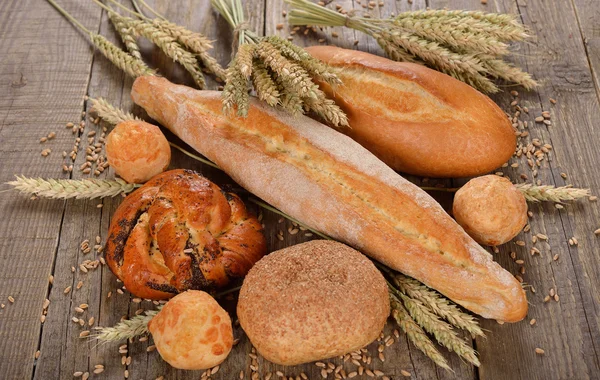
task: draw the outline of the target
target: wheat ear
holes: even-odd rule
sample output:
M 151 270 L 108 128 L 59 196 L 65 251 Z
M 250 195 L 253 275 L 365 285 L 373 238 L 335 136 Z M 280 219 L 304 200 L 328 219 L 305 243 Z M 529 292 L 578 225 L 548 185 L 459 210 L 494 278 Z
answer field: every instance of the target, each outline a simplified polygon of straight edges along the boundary
M 407 335 L 409 339 L 414 345 L 439 366 L 447 370 L 452 371 L 446 360 L 436 348 L 434 344 L 423 330 L 410 316 L 408 312 L 401 303 L 394 295 L 390 294 L 390 302 L 392 310 L 392 316 L 400 327 Z
M 127 26 L 120 18 L 116 17 L 114 13 L 108 11 L 108 16 L 118 34 L 119 34 L 129 53 L 134 57 L 140 60 L 142 59 L 138 44 L 137 45 L 136 37 L 131 28 L 128 28 Z
M 124 320 L 120 322 L 113 327 L 99 327 L 96 334 L 90 335 L 90 338 L 108 342 L 119 341 L 136 337 L 144 334 L 148 332 L 148 324 L 158 313 L 163 306 L 159 306 L 157 310 L 148 310 L 144 312 L 144 315 L 139 315 L 127 320 Z
M 469 362 L 476 366 L 480 366 L 480 362 L 476 355 L 476 351 L 462 340 L 452 328 L 449 324 L 441 320 L 422 303 L 399 292 L 394 293 L 401 300 L 411 316 L 419 326 L 422 326 L 424 330 L 433 335 L 438 343 L 444 346 Z
M 23 193 L 54 199 L 68 199 L 72 198 L 79 199 L 92 199 L 108 197 L 113 197 L 120 194 L 127 194 L 134 190 L 138 185 L 127 183 L 120 179 L 113 180 L 93 179 L 74 180 L 72 179 L 53 179 L 31 178 L 20 176 L 16 176 L 16 180 L 6 183 Z
M 575 188 L 568 186 L 560 187 L 556 187 L 549 185 L 536 186 L 531 184 L 515 184 L 516 188 L 521 191 L 527 200 L 533 202 L 549 201 L 556 202 L 562 202 L 575 200 L 588 197 L 591 195 L 590 189 Z
M 456 327 L 468 331 L 473 337 L 480 336 L 485 336 L 483 331 L 474 317 L 460 310 L 456 305 L 451 303 L 437 292 L 427 287 L 418 281 L 399 273 L 390 271 L 387 272 L 390 276 L 394 285 L 403 293 L 412 298 L 419 301 L 435 314 L 443 318 Z
M 113 125 L 119 124 L 121 122 L 131 120 L 141 120 L 130 113 L 124 111 L 112 105 L 102 98 L 90 98 L 89 100 L 92 106 L 92 110 L 97 114 L 97 116 L 103 119 L 107 122 Z

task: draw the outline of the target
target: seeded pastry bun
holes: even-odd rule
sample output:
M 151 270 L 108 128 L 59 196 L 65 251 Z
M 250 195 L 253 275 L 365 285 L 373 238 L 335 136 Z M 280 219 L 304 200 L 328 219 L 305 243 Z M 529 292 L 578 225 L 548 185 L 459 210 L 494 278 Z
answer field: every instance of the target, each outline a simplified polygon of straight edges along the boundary
M 289 247 L 272 253 L 262 259 L 251 269 L 242 286 L 237 308 L 237 312 L 240 323 L 252 343 L 261 355 L 271 362 L 282 365 L 294 365 L 334 357 L 363 347 L 377 338 L 384 326 L 390 311 L 387 286 L 383 277 L 374 264 L 359 252 L 343 244 L 330 241 L 318 240 Z

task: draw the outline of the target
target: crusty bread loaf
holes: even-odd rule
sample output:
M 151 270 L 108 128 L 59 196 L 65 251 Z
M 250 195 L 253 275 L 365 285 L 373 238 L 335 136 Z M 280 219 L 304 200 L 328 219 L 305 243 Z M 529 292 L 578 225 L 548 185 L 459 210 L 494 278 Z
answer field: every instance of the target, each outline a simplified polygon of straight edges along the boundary
M 343 84 L 333 89 L 325 83 L 319 83 L 321 87 L 347 114 L 351 128 L 340 129 L 373 153 L 395 170 L 411 174 L 432 177 L 467 177 L 485 174 L 499 167 L 509 159 L 517 146 L 514 131 L 506 116 L 494 102 L 473 88 L 447 75 L 416 64 L 397 62 L 368 53 L 331 46 L 316 46 L 307 48 L 310 54 L 334 67 Z
M 182 139 L 217 164 L 239 184 L 279 209 L 308 225 L 354 247 L 389 266 L 417 279 L 434 288 L 468 309 L 485 317 L 508 321 L 518 321 L 525 317 L 527 307 L 525 293 L 516 279 L 492 260 L 492 256 L 467 235 L 433 198 L 398 174 L 353 140 L 307 117 L 294 118 L 252 98 L 247 118 L 223 115 L 221 93 L 197 90 L 173 84 L 165 79 L 156 77 L 140 77 L 134 83 L 132 94 L 133 100 Z
M 318 240 L 285 248 L 265 256 L 249 272 L 240 291 L 237 312 L 240 324 L 259 353 L 269 361 L 283 365 L 293 365 L 335 357 L 361 348 L 376 339 L 383 329 L 390 311 L 389 298 L 385 279 L 370 260 L 357 251 L 343 244 L 331 241 Z

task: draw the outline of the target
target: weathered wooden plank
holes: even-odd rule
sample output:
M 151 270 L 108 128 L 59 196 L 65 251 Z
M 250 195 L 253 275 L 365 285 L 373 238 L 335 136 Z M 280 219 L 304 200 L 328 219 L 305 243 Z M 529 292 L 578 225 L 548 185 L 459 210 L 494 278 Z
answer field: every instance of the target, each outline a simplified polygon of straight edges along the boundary
M 139 308 L 153 308 L 150 303 L 132 304 L 128 293 L 119 296 L 115 290 L 119 285 L 108 269 L 104 268 L 85 274 L 69 269 L 91 256 L 80 253 L 79 244 L 83 239 L 105 238 L 111 216 L 120 200 L 104 200 L 102 209 L 96 208 L 97 202 L 61 202 L 39 201 L 32 204 L 13 195 L 0 201 L 0 209 L 10 216 L 0 228 L 0 255 L 4 267 L 0 276 L 0 297 L 5 298 L 4 289 L 20 291 L 17 302 L 0 311 L 2 362 L 0 372 L 21 378 L 32 373 L 32 352 L 24 353 L 23 347 L 36 347 L 40 330 L 38 318 L 46 287 L 45 277 L 52 269 L 52 253 L 56 250 L 55 286 L 50 289 L 51 307 L 41 338 L 42 353 L 34 374 L 38 378 L 70 377 L 75 370 L 92 371 L 95 364 L 105 364 L 108 377 L 120 377 L 127 368 L 131 378 L 198 378 L 199 372 L 176 371 L 161 360 L 156 352 L 144 354 L 148 343 L 128 343 L 132 364 L 122 367 L 116 344 L 96 345 L 77 338 L 81 328 L 70 321 L 76 306 L 84 302 L 90 305 L 85 317 L 95 316 L 101 325 L 112 325 L 123 315 L 132 315 Z M 593 377 L 598 369 L 598 295 L 599 269 L 592 257 L 598 243 L 590 231 L 600 226 L 597 205 L 584 203 L 558 211 L 551 205 L 533 207 L 532 231 L 549 235 L 550 245 L 537 243 L 544 253 L 543 259 L 529 257 L 527 249 L 508 244 L 496 258 L 515 273 L 519 268 L 506 254 L 513 249 L 526 261 L 525 280 L 539 290 L 532 299 L 531 315 L 540 321 L 534 328 L 525 323 L 501 326 L 486 321 L 491 338 L 476 342 L 484 364 L 478 375 L 483 378 L 571 378 Z M 73 137 L 69 133 L 59 134 L 54 143 L 58 147 L 45 161 L 38 157 L 39 126 L 48 119 L 47 109 L 56 109 L 50 116 L 59 128 L 65 121 L 77 121 L 82 108 L 80 101 L 86 89 L 91 55 L 83 38 L 50 9 L 32 7 L 28 2 L 16 7 L 10 2 L 2 2 L 0 9 L 0 42 L 8 53 L 0 62 L 0 84 L 11 91 L 0 93 L 0 152 L 5 164 L 0 171 L 0 180 L 9 180 L 14 168 L 21 168 L 27 175 L 61 176 L 58 151 L 70 149 Z M 558 173 L 563 171 L 574 177 L 576 186 L 589 186 L 598 191 L 596 144 L 592 122 L 598 115 L 598 102 L 593 93 L 589 69 L 581 59 L 582 45 L 578 37 L 563 41 L 572 29 L 573 11 L 565 4 L 550 9 L 553 31 L 543 30 L 541 21 L 546 20 L 548 9 L 537 2 L 519 5 L 527 23 L 543 37 L 535 46 L 526 45 L 527 54 L 516 59 L 539 77 L 551 79 L 538 94 L 521 94 L 521 105 L 529 106 L 533 118 L 543 110 L 552 110 L 554 125 L 548 130 L 532 127 L 530 137 L 556 144 L 549 167 L 541 167 L 538 178 L 545 183 L 564 184 Z M 231 36 L 228 25 L 213 15 L 207 1 L 190 1 L 182 3 L 158 1 L 155 8 L 172 20 L 203 32 L 215 40 L 217 55 L 224 64 L 228 61 Z M 385 350 L 386 362 L 372 366 L 399 377 L 399 369 L 408 369 L 417 378 L 446 378 L 450 375 L 436 369 L 429 360 L 402 340 Z M 130 108 L 129 91 L 131 82 L 96 53 L 89 86 L 89 95 L 106 97 L 114 104 Z M 266 211 L 264 220 L 270 251 L 310 239 L 302 233 L 292 235 L 285 233 L 292 224 Z M 242 339 L 214 379 L 235 379 L 242 369 L 249 378 L 249 343 L 238 325 L 234 334 Z M 281 18 L 280 1 L 263 0 L 248 5 L 253 26 L 261 32 L 264 25 L 268 34 L 276 32 L 277 18 Z M 144 42 L 144 58 L 158 67 L 164 75 L 178 83 L 192 83 L 185 72 Z M 329 39 L 330 43 L 351 48 L 358 39 L 358 49 L 377 52 L 376 44 L 360 34 L 337 28 L 338 37 Z M 172 167 L 187 167 L 199 170 L 220 185 L 232 182 L 228 177 L 174 152 Z M 305 372 L 311 379 L 320 377 L 319 369 L 313 365 L 284 368 L 259 360 L 260 374 L 280 370 L 290 376 Z M 64 4 L 89 26 L 98 25 L 100 12 L 92 6 L 64 0 Z M 429 6 L 495 10 L 495 5 L 482 6 L 478 0 L 451 2 L 431 0 Z M 473 378 L 473 369 L 449 354 L 457 378 Z M 561 303 L 543 304 L 541 294 L 557 285 Z M 386 1 L 381 14 L 396 12 L 412 6 L 405 2 Z M 32 58 L 30 51 L 42 51 L 44 46 L 59 46 L 59 51 L 51 50 L 52 60 Z M 505 168 L 503 172 L 516 180 L 521 172 L 531 177 L 531 171 L 522 163 L 518 169 Z M 316 42 L 324 33 L 313 36 L 295 36 L 295 43 Z M 17 22 L 42 42 L 37 46 L 18 29 Z M 85 284 L 65 297 L 62 290 L 68 285 L 74 286 L 81 279 Z M 49 23 L 63 26 L 60 37 L 47 32 Z M 505 94 L 494 98 L 508 111 L 511 98 Z M 100 31 L 114 39 L 114 33 L 103 18 Z M 546 358 L 535 357 L 532 349 L 538 345 L 546 350 Z M 511 0 L 499 3 L 501 10 L 517 10 Z M 566 241 L 573 235 L 579 238 L 579 248 L 569 247 Z M 574 158 L 565 141 L 571 141 L 578 150 Z M 547 101 L 548 96 L 556 97 L 560 102 L 552 108 Z M 21 87 L 20 71 L 25 71 L 27 86 Z M 15 135 L 16 123 L 30 127 Z M 99 130 L 88 122 L 85 132 Z M 276 237 L 278 230 L 284 231 L 283 242 Z M 555 253 L 561 255 L 557 263 L 550 260 Z M 348 10 L 352 1 L 339 2 Z M 368 350 L 375 358 L 377 345 Z M 412 7 L 425 6 L 415 0 Z M 530 244 L 530 236 L 519 237 Z M 543 61 L 552 62 L 551 69 Z M 62 231 L 60 221 L 64 211 Z M 337 359 L 331 363 L 344 364 Z
M 508 326 L 499 326 L 492 322 L 484 323 L 494 338 L 476 342 L 484 364 L 479 371 L 480 378 L 506 378 L 507 373 L 512 378 L 534 379 L 551 378 L 593 378 L 598 370 L 597 358 L 598 324 L 597 319 L 598 297 L 591 284 L 598 275 L 597 263 L 588 259 L 590 253 L 597 250 L 597 242 L 591 232 L 598 222 L 598 210 L 595 204 L 584 201 L 559 211 L 551 204 L 529 206 L 534 215 L 530 222 L 532 233 L 523 233 L 517 239 L 527 242 L 527 247 L 520 247 L 512 243 L 507 244 L 496 257 L 501 264 L 516 273 L 518 267 L 507 255 L 508 251 L 515 251 L 520 259 L 525 260 L 526 273 L 521 276 L 538 290 L 536 294 L 529 293 L 530 308 L 528 319 L 536 318 L 537 322 L 533 328 L 524 322 Z M 466 2 L 483 10 L 520 13 L 524 22 L 533 30 L 538 39 L 533 43 L 519 45 L 513 60 L 543 81 L 538 92 L 528 93 L 521 91 L 520 105 L 528 107 L 530 114 L 520 118 L 529 122 L 529 137 L 520 140 L 526 144 L 534 138 L 554 146 L 551 161 L 543 163 L 536 179 L 524 160 L 511 160 L 521 164 L 516 171 L 502 170 L 515 181 L 522 182 L 519 174 L 526 174 L 529 181 L 538 180 L 545 184 L 563 185 L 569 183 L 598 191 L 596 172 L 598 157 L 586 151 L 598 143 L 592 129 L 599 111 L 589 69 L 579 34 L 573 10 L 567 1 L 553 3 L 500 1 L 497 7 L 493 5 L 483 6 L 474 1 L 442 2 L 436 5 L 464 8 Z M 531 257 L 532 237 L 536 232 L 549 236 L 549 244 L 542 242 L 534 245 L 543 252 L 542 257 Z M 553 126 L 549 128 L 543 127 L 532 120 L 543 111 L 551 111 Z M 551 288 L 556 288 L 561 301 L 544 304 L 543 300 Z M 493 97 L 508 111 L 510 96 L 506 93 Z M 567 240 L 574 235 L 579 239 L 579 247 L 569 247 Z M 534 353 L 536 346 L 546 350 L 544 358 Z M 549 101 L 550 97 L 560 99 L 555 107 Z M 561 171 L 570 174 L 566 181 L 560 177 Z M 572 147 L 576 147 L 578 154 L 573 158 Z M 551 260 L 556 253 L 560 258 L 556 261 Z M 514 365 L 525 361 L 528 365 Z
M 89 47 L 83 36 L 76 33 L 63 34 L 63 28 L 71 29 L 70 25 L 45 2 L 27 1 L 4 1 L 0 6 L 0 47 L 3 52 L 0 67 L 0 80 L 3 90 L 0 95 L 0 154 L 3 163 L 0 173 L 0 182 L 11 180 L 14 174 L 49 177 L 64 177 L 61 167 L 65 161 L 60 154 L 64 146 L 70 145 L 71 132 L 65 129 L 65 122 L 78 118 L 81 112 L 81 99 L 88 82 L 91 58 Z M 5 303 L 7 295 L 14 295 L 16 302 L 0 311 L 0 350 L 2 354 L 0 372 L 4 378 L 27 378 L 32 376 L 35 362 L 34 355 L 38 348 L 42 305 L 48 291 L 48 276 L 52 271 L 61 232 L 61 224 L 65 205 L 63 201 L 40 200 L 32 202 L 25 197 L 12 192 L 4 195 L 0 201 L 0 208 L 4 221 L 0 226 L 1 245 L 0 252 L 0 302 Z M 97 25 L 97 14 L 87 2 L 72 11 L 90 27 Z M 40 145 L 39 139 L 51 132 L 56 132 L 56 138 Z M 39 153 L 46 148 L 52 149 L 52 153 L 44 159 Z M 49 318 L 58 309 L 51 303 Z
M 583 41 L 592 71 L 592 74 L 595 81 L 597 94 L 600 98 L 600 28 L 598 21 L 600 18 L 600 8 L 595 0 L 572 0 L 579 28 L 583 38 Z

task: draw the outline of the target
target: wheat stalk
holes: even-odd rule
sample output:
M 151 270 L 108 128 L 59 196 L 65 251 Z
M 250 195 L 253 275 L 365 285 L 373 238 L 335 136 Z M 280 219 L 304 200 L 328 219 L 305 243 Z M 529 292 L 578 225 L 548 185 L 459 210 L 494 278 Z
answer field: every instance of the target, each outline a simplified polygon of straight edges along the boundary
M 108 16 L 115 29 L 120 36 L 128 51 L 132 56 L 140 60 L 142 59 L 136 39 L 136 37 L 132 30 L 119 18 L 115 17 L 115 13 L 108 12 Z
M 223 92 L 223 110 L 228 113 L 237 108 L 237 115 L 244 117 L 247 116 L 249 105 L 248 92 L 253 84 L 258 98 L 271 106 L 279 106 L 293 115 L 301 114 L 311 111 L 333 126 L 348 126 L 347 118 L 343 111 L 320 90 L 312 78 L 322 80 L 332 85 L 337 85 L 342 82 L 327 65 L 311 56 L 303 49 L 277 36 L 261 37 L 249 30 L 245 21 L 243 7 L 240 0 L 210 0 L 213 6 L 234 29 L 238 44 L 237 54 L 227 69 L 226 82 Z
M 124 121 L 135 120 L 141 120 L 130 113 L 120 109 L 112 105 L 102 98 L 90 98 L 89 100 L 92 106 L 92 110 L 97 114 L 97 116 L 103 119 L 107 122 L 113 125 L 119 124 Z
M 527 183 L 513 185 L 525 196 L 527 201 L 534 202 L 548 201 L 562 203 L 560 202 L 572 201 L 588 197 L 591 195 L 590 189 L 576 188 L 570 186 L 557 187 L 550 185 L 535 185 Z M 427 191 L 432 191 L 455 192 L 461 188 L 425 187 L 420 188 Z
M 480 362 L 474 349 L 465 343 L 457 334 L 448 323 L 444 322 L 426 307 L 421 301 L 413 299 L 399 292 L 393 292 L 402 302 L 408 312 L 418 325 L 423 327 L 425 331 L 433 335 L 438 343 L 444 346 L 472 364 L 476 366 L 480 366 Z
M 72 179 L 53 179 L 31 178 L 23 176 L 16 176 L 16 180 L 6 183 L 23 193 L 47 198 L 58 199 L 68 199 L 72 198 L 79 199 L 92 199 L 108 197 L 113 197 L 120 194 L 128 194 L 140 185 L 130 184 L 120 179 L 113 180 L 93 179 L 74 180 Z
M 191 31 L 183 27 L 163 19 L 158 18 L 153 20 L 153 24 L 174 38 L 178 43 L 187 48 L 190 52 L 194 53 L 208 71 L 214 74 L 220 79 L 225 80 L 226 76 L 225 71 L 215 58 L 211 56 L 208 52 L 213 47 L 210 41 L 203 35 L 199 33 Z
M 115 14 L 114 17 L 118 18 L 120 22 L 124 23 L 127 27 L 132 29 L 138 34 L 146 38 L 157 46 L 170 58 L 176 62 L 180 63 L 191 75 L 197 86 L 201 89 L 205 87 L 205 80 L 196 58 L 193 54 L 186 50 L 170 35 L 151 23 L 144 20 L 136 20 L 128 17 Z
M 387 271 L 390 276 L 393 283 L 399 291 L 415 300 L 419 301 L 431 311 L 449 322 L 456 327 L 468 331 L 473 337 L 480 336 L 485 336 L 481 328 L 476 320 L 473 316 L 462 311 L 454 304 L 437 292 L 427 287 L 418 281 L 399 273 L 395 273 L 390 270 Z
M 146 310 L 143 315 L 134 316 L 133 318 L 121 321 L 113 327 L 96 327 L 97 333 L 89 336 L 91 338 L 107 342 L 120 341 L 136 337 L 144 334 L 148 332 L 148 324 L 158 313 L 161 310 L 162 306 L 158 306 L 157 310 Z
M 568 186 L 560 187 L 556 187 L 549 185 L 536 186 L 531 184 L 517 184 L 516 187 L 525 197 L 529 201 L 533 202 L 548 201 L 561 203 L 559 202 L 571 201 L 583 198 L 589 197 L 591 194 L 589 189 L 576 188 Z
M 95 47 L 108 59 L 116 66 L 134 78 L 146 75 L 156 75 L 156 72 L 148 67 L 143 61 L 125 52 L 100 35 L 92 32 L 88 29 L 53 0 L 46 0 L 59 12 L 72 23 L 86 33 Z
M 497 92 L 498 88 L 488 77 L 499 78 L 522 85 L 529 90 L 538 84 L 526 73 L 502 60 L 503 57 L 509 54 L 508 43 L 523 40 L 529 37 L 525 28 L 513 15 L 492 14 L 477 12 L 440 10 L 430 11 L 404 12 L 394 18 L 382 19 L 349 16 L 306 0 L 284 0 L 292 6 L 288 19 L 291 25 L 333 26 L 346 26 L 374 37 L 391 59 L 425 64 L 452 76 L 488 93 Z
M 125 52 L 113 44 L 104 37 L 98 34 L 91 33 L 90 37 L 93 43 L 103 55 L 119 68 L 134 78 L 147 75 L 156 75 L 156 71 L 151 69 L 141 60 Z
M 390 294 L 390 304 L 392 311 L 392 316 L 400 327 L 407 335 L 407 336 L 414 346 L 420 350 L 439 366 L 447 370 L 452 371 L 446 360 L 436 348 L 425 332 L 423 330 L 411 317 L 408 312 L 398 299 L 392 294 Z

